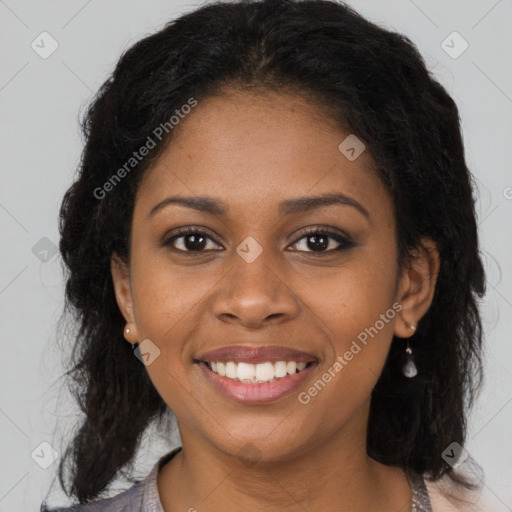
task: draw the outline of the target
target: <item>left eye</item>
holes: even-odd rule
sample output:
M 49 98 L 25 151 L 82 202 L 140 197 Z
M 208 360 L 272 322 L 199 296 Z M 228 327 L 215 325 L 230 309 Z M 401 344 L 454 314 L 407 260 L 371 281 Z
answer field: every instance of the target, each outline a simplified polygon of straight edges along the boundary
M 300 246 L 302 239 L 302 248 L 299 247 L 297 250 L 306 252 L 321 253 L 328 253 L 342 250 L 353 246 L 354 245 L 347 237 L 340 234 L 325 230 L 315 230 L 307 232 L 300 238 L 291 245 L 293 246 Z M 332 248 L 333 241 L 337 247 Z

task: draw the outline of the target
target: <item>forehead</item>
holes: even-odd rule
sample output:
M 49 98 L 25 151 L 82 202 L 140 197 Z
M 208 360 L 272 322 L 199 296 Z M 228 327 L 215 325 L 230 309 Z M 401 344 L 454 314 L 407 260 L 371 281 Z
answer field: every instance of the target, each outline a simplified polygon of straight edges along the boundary
M 375 164 L 368 151 L 364 150 L 354 160 L 346 157 L 344 140 L 354 143 L 352 135 L 331 119 L 327 108 L 301 97 L 287 94 L 265 93 L 251 94 L 231 91 L 203 100 L 181 120 L 169 144 L 156 163 L 146 173 L 139 188 L 137 203 L 146 211 L 170 194 L 197 195 L 208 195 L 223 199 L 230 209 L 249 208 L 254 212 L 275 205 L 284 198 L 338 192 L 356 197 L 359 202 L 368 204 L 374 209 L 380 206 L 389 210 L 389 196 L 374 170 Z

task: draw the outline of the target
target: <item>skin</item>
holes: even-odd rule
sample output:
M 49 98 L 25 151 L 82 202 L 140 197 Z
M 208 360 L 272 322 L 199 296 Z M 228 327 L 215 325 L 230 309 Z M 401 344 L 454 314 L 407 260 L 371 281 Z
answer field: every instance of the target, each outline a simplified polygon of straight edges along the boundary
M 382 370 L 393 336 L 407 338 L 431 304 L 440 261 L 435 245 L 427 239 L 415 252 L 416 258 L 398 271 L 393 201 L 373 169 L 374 163 L 368 150 L 351 162 L 337 148 L 348 134 L 327 118 L 321 106 L 297 96 L 273 93 L 250 94 L 232 90 L 202 101 L 179 125 L 169 146 L 143 179 L 136 196 L 132 227 L 131 259 L 128 266 L 113 254 L 112 271 L 118 305 L 131 331 L 124 336 L 129 343 L 150 339 L 161 353 L 146 369 L 155 387 L 176 416 L 184 449 L 161 469 L 157 483 L 164 511 L 237 511 L 410 511 L 412 495 L 403 470 L 378 463 L 366 454 L 366 434 L 371 392 Z M 313 354 L 320 363 L 298 391 L 273 403 L 253 405 L 239 404 L 219 393 L 205 378 L 193 358 L 201 352 L 241 342 L 249 346 L 282 345 Z M 403 307 L 306 406 L 298 401 L 297 394 L 306 390 L 346 352 L 357 335 L 375 323 L 396 302 Z M 285 199 L 339 192 L 354 199 L 368 211 L 368 218 L 351 205 L 330 205 L 284 217 L 278 214 L 278 204 Z M 228 216 L 221 217 L 173 204 L 148 217 L 152 207 L 170 195 L 207 196 L 222 200 L 229 208 Z M 220 244 L 211 239 L 201 253 L 186 250 L 184 236 L 165 248 L 159 242 L 184 226 L 198 226 L 209 235 L 218 236 Z M 347 233 L 357 245 L 334 251 L 340 244 L 330 237 L 328 247 L 315 252 L 301 228 L 328 227 L 339 234 Z M 247 263 L 235 250 L 250 235 L 264 250 L 252 263 Z

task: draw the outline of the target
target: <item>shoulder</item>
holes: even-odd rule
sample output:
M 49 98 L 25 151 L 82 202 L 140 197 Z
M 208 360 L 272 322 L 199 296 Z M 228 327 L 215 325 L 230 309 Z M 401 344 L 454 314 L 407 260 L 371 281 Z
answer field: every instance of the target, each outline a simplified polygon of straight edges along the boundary
M 150 512 L 163 512 L 158 491 L 157 482 L 157 475 L 162 466 L 181 450 L 181 445 L 162 456 L 154 465 L 152 469 L 145 479 L 136 482 L 128 489 L 111 498 L 102 499 L 85 504 L 79 504 L 66 507 L 49 509 L 43 504 L 39 512 Z
M 86 504 L 78 504 L 63 508 L 59 508 L 47 509 L 42 507 L 40 512 L 143 512 L 143 507 L 142 509 L 144 487 L 143 482 L 137 482 L 128 489 L 113 497 L 90 502 Z
M 446 475 L 440 479 L 433 481 L 424 476 L 424 481 L 428 492 L 432 508 L 432 512 L 492 512 L 490 508 L 485 504 L 481 494 L 481 489 L 469 490 L 457 485 Z

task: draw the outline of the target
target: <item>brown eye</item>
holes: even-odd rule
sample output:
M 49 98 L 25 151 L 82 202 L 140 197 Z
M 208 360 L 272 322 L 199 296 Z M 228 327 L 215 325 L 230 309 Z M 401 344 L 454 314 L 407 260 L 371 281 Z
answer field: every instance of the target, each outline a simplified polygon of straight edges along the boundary
M 335 252 L 355 246 L 355 245 L 348 237 L 332 231 L 323 229 L 324 230 L 317 229 L 310 230 L 303 232 L 301 237 L 297 241 L 293 243 L 292 247 L 300 246 L 300 241 L 305 240 L 300 247 L 295 250 L 322 254 Z
M 213 237 L 202 231 L 195 229 L 186 228 L 179 231 L 179 233 L 167 238 L 162 242 L 162 246 L 171 246 L 172 249 L 178 252 L 203 252 L 207 250 L 219 250 L 214 248 L 218 243 Z M 213 242 L 210 245 L 209 242 Z

